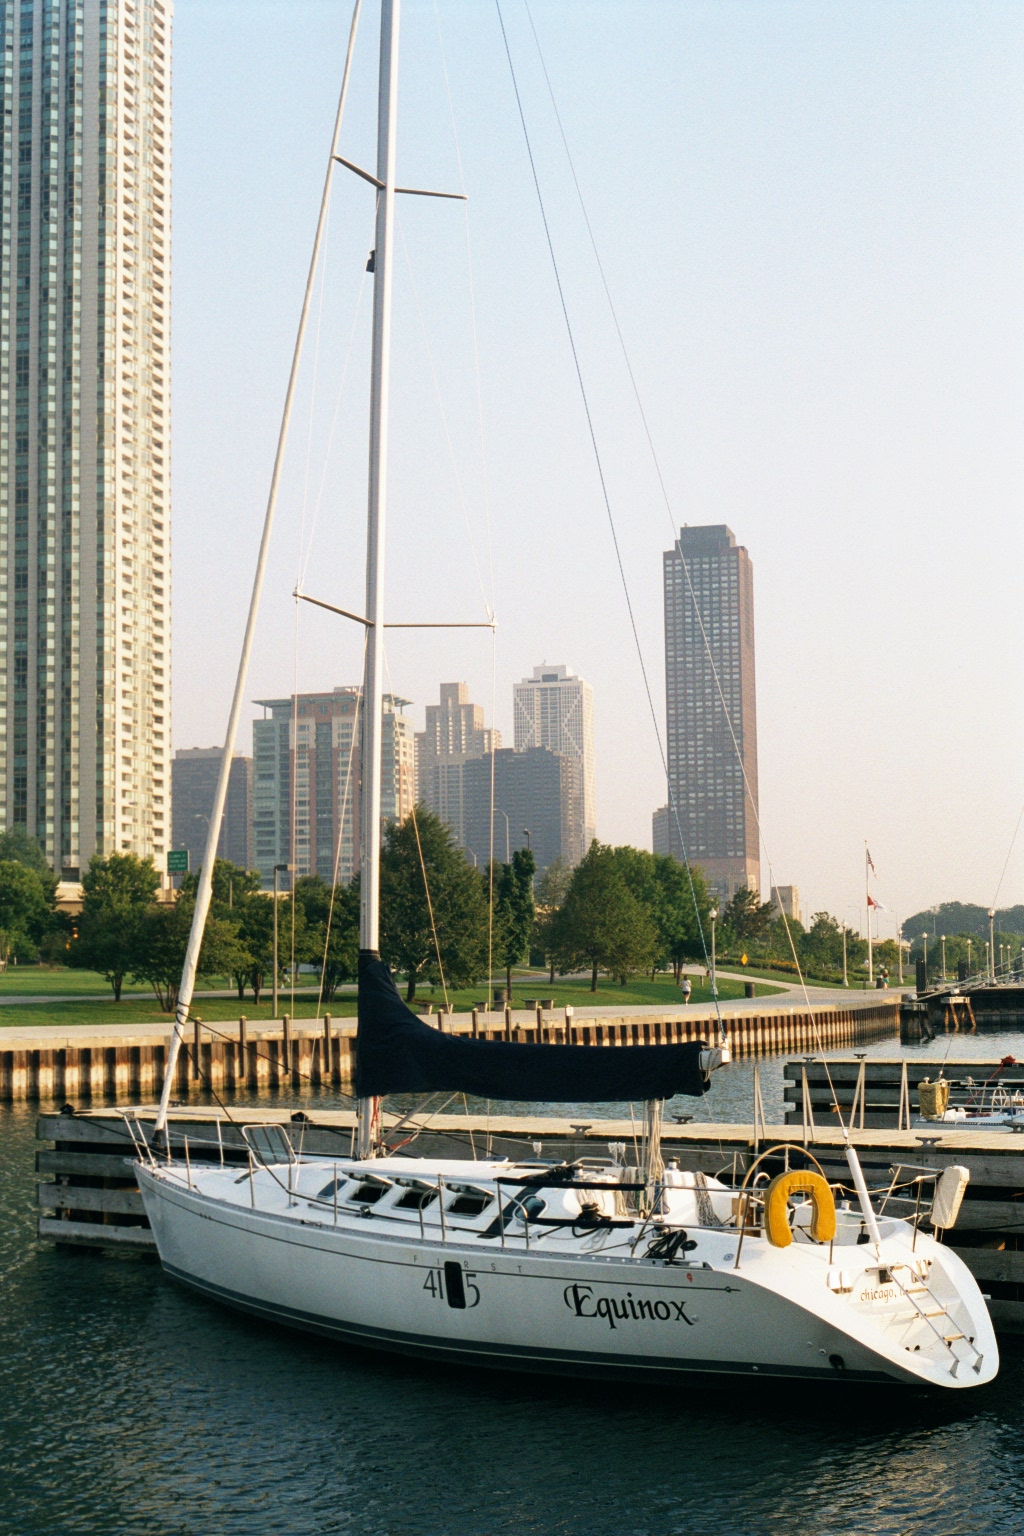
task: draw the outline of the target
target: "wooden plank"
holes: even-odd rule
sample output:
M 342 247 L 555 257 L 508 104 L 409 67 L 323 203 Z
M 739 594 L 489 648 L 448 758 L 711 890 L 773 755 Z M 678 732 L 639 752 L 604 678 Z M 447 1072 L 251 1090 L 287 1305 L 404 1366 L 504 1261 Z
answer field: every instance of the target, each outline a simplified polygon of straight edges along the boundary
M 1018 1283 L 1024 1283 L 1024 1251 L 1004 1250 L 971 1247 L 954 1249 L 979 1282 L 986 1281 Z
M 46 1238 L 77 1246 L 129 1248 L 156 1253 L 155 1239 L 150 1229 L 137 1226 L 121 1226 L 96 1223 L 85 1223 L 40 1216 L 38 1224 L 38 1234 L 40 1238 Z
M 59 1184 L 41 1183 L 37 1187 L 39 1207 L 49 1210 L 84 1210 L 144 1216 L 145 1210 L 141 1194 L 137 1188 L 104 1189 L 72 1184 Z
M 93 1143 L 108 1142 L 119 1145 L 132 1145 L 131 1137 L 121 1116 L 79 1115 L 74 1117 L 57 1114 L 41 1114 L 37 1119 L 37 1139 L 68 1143 L 80 1141 Z
M 36 1155 L 36 1172 L 43 1174 L 74 1174 L 97 1177 L 107 1177 L 134 1181 L 135 1177 L 131 1158 L 98 1153 L 50 1151 L 39 1151 Z
M 1024 1202 L 978 1200 L 970 1199 L 969 1194 L 961 1206 L 956 1225 L 955 1231 L 970 1230 L 975 1231 L 982 1230 L 1003 1233 L 1024 1234 Z
M 1015 1301 L 994 1297 L 987 1303 L 997 1334 L 1011 1333 L 1015 1334 L 1024 1333 L 1024 1302 Z

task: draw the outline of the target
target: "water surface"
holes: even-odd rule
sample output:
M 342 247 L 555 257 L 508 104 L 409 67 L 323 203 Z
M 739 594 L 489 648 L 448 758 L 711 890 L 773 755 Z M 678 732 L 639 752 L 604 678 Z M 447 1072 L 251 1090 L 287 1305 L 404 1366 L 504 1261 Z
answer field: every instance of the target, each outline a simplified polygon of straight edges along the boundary
M 1024 1529 L 1024 1346 L 1004 1339 L 1002 1373 L 993 1386 L 959 1395 L 740 1386 L 712 1391 L 699 1385 L 626 1389 L 422 1366 L 324 1343 L 236 1316 L 173 1286 L 153 1260 L 61 1250 L 34 1240 L 34 1109 L 0 1108 L 0 1531 L 5 1536 L 260 1536 L 264 1533 L 364 1536 L 714 1536 L 1018 1536 Z M 749 1118 L 750 1065 L 717 1082 L 708 1118 Z M 991 1036 L 977 1043 L 988 1060 L 1016 1050 Z M 780 1063 L 762 1063 L 767 1098 L 781 1080 Z M 893 1042 L 882 1042 L 871 1054 L 897 1054 Z

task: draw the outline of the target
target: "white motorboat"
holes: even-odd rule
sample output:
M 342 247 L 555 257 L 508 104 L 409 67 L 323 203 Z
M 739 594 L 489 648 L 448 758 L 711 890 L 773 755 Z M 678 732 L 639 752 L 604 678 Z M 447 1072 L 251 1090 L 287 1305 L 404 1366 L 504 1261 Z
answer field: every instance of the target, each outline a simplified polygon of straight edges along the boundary
M 361 848 L 357 1156 L 335 1160 L 298 1156 L 282 1130 L 245 1129 L 249 1163 L 207 1166 L 173 1157 L 168 1103 L 192 996 L 262 580 L 296 371 L 293 365 L 261 549 L 154 1137 L 147 1140 L 136 1123 L 139 1186 L 166 1273 L 209 1296 L 277 1321 L 366 1345 L 505 1368 L 657 1379 L 685 1372 L 964 1387 L 992 1380 L 999 1356 L 984 1300 L 960 1258 L 922 1228 L 923 1207 L 909 1220 L 876 1213 L 852 1144 L 847 1146 L 850 1188 L 834 1189 L 816 1169 L 790 1169 L 787 1151 L 747 1169 L 739 1188 L 661 1163 L 659 1135 L 661 1104 L 678 1093 L 703 1095 L 712 1072 L 730 1061 L 723 1029 L 716 1042 L 612 1049 L 460 1039 L 431 1028 L 407 1009 L 378 953 L 385 473 L 394 203 L 399 0 L 382 0 L 377 173 L 359 171 L 337 153 L 344 84 L 330 160 L 355 170 L 377 188 L 366 614 L 344 615 L 366 627 Z M 561 1167 L 392 1155 L 381 1125 L 384 1095 L 467 1092 L 495 1101 L 645 1102 L 647 1132 L 637 1166 L 585 1161 Z M 944 1172 L 930 1211 L 935 1231 L 952 1226 L 963 1190 L 963 1169 Z M 299 337 L 301 343 L 326 205 L 326 189 Z

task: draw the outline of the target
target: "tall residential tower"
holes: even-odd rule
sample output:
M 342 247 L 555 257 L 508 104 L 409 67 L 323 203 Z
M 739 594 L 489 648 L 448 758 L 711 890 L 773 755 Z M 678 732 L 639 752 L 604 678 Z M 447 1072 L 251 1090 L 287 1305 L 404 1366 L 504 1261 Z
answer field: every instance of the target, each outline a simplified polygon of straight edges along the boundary
M 253 722 L 253 805 L 255 866 L 269 887 L 275 864 L 293 864 L 297 876 L 318 875 L 331 884 L 336 870 L 339 883 L 348 883 L 358 871 L 362 751 L 362 688 L 350 685 L 325 693 L 300 694 L 289 698 L 258 701 L 270 714 Z M 415 796 L 415 738 L 410 721 L 400 712 L 409 701 L 386 694 L 382 705 L 382 822 L 404 820 L 413 808 Z
M 669 797 L 668 811 L 655 812 L 654 840 L 678 859 L 684 850 L 690 861 L 702 867 L 721 900 L 727 900 L 741 887 L 760 889 L 758 832 L 755 817 L 758 795 L 754 655 L 753 575 L 749 555 L 726 525 L 683 527 L 678 545 L 664 554 L 664 579 Z
M 581 830 L 583 855 L 596 835 L 596 823 L 593 712 L 593 691 L 590 685 L 565 666 L 545 665 L 534 668 L 533 676 L 514 686 L 514 745 L 517 752 L 543 747 L 556 754 L 574 759 L 577 765 L 576 794 L 579 800 L 572 817 Z
M 93 853 L 127 850 L 163 859 L 170 833 L 169 435 L 170 3 L 148 0 L 0 0 L 4 69 L 0 149 L 3 165 L 0 253 L 0 827 L 20 825 L 39 840 L 57 873 L 74 879 Z

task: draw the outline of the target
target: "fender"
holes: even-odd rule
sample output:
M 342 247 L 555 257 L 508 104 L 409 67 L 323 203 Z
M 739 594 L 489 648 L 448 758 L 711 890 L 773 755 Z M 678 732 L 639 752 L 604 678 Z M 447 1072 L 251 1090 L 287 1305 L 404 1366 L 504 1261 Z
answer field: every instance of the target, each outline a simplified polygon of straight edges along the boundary
M 836 1230 L 835 1202 L 831 1188 L 823 1176 L 810 1170 L 800 1170 L 781 1174 L 771 1181 L 766 1192 L 764 1211 L 765 1232 L 769 1242 L 776 1247 L 789 1246 L 793 1240 L 788 1211 L 788 1200 L 793 1193 L 806 1193 L 810 1195 L 812 1204 L 811 1237 L 817 1242 L 829 1242 L 834 1238 Z

